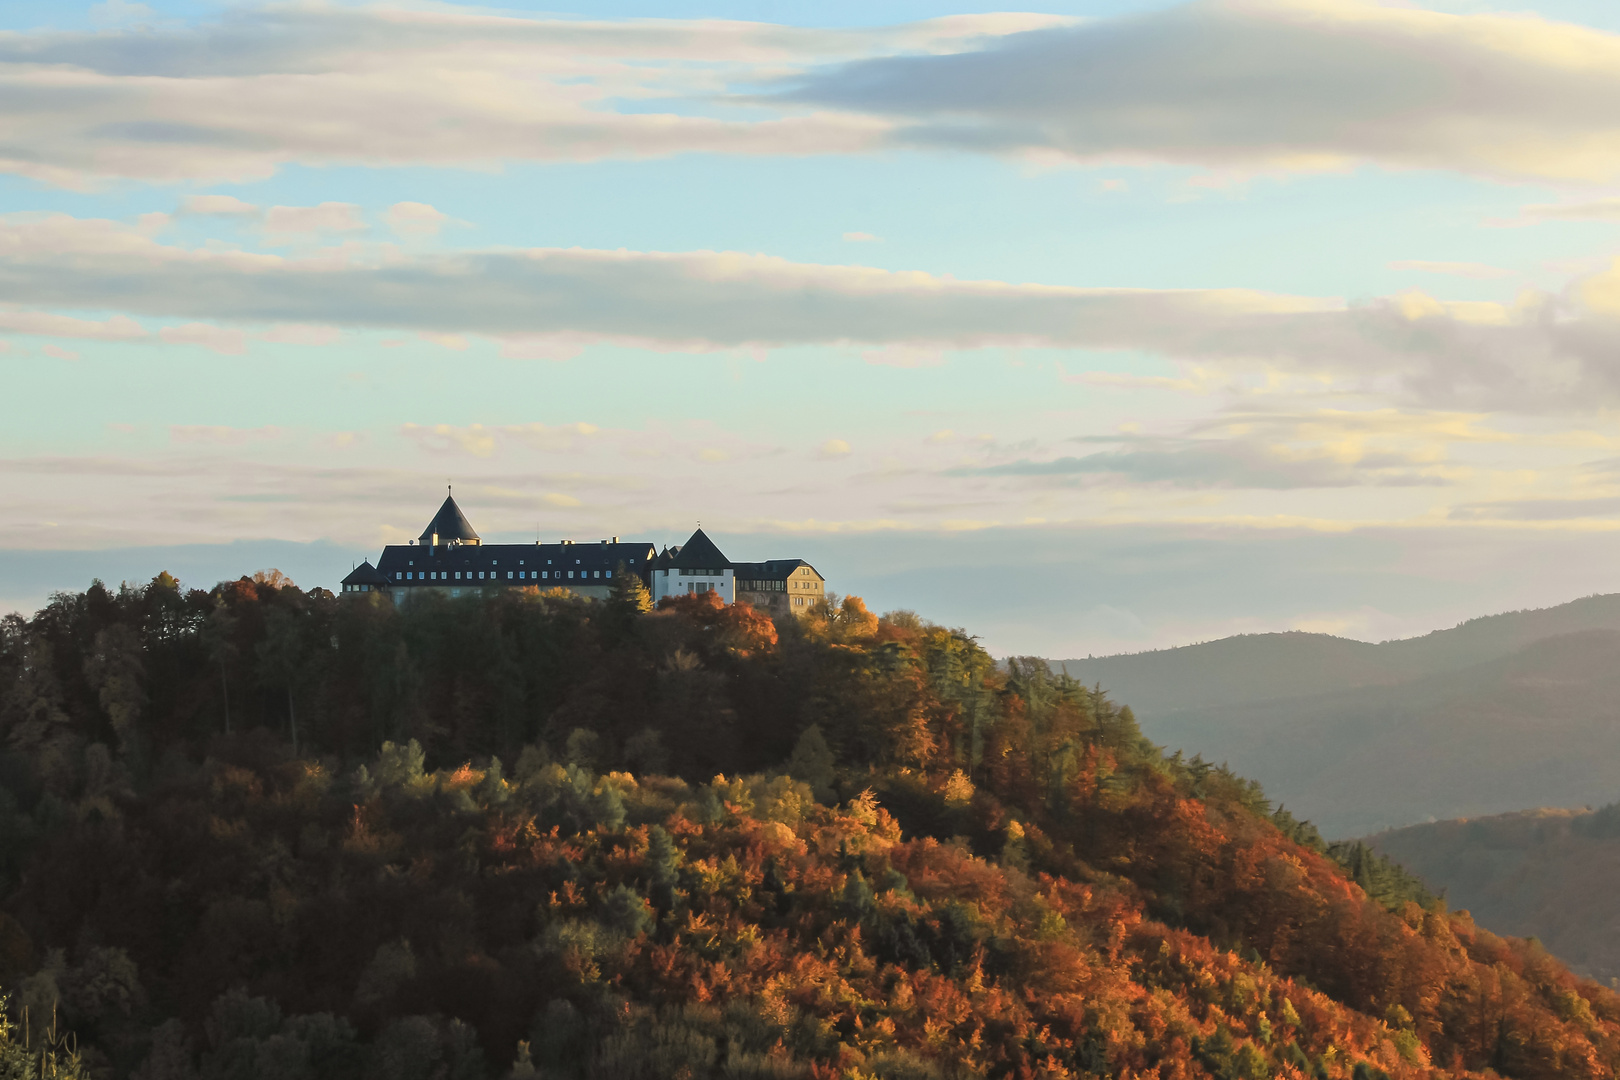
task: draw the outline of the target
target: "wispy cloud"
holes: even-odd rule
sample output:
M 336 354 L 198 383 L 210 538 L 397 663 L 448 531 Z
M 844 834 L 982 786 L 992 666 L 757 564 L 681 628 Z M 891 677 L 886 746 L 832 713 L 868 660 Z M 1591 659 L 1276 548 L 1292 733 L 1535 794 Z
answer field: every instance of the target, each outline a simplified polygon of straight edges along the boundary
M 1200 0 L 1144 14 L 1079 21 L 1051 16 L 994 14 L 843 31 L 712 20 L 567 20 L 448 9 L 282 5 L 233 9 L 211 24 L 80 33 L 29 32 L 0 37 L 0 123 L 8 133 L 0 169 L 80 187 L 115 175 L 157 180 L 260 177 L 287 163 L 482 166 L 509 160 L 587 160 L 699 152 L 754 155 L 865 152 L 897 146 L 945 147 L 971 153 L 1028 153 L 1086 160 L 1182 162 L 1220 170 L 1340 168 L 1360 161 L 1518 177 L 1600 180 L 1620 176 L 1620 38 L 1599 31 L 1523 16 L 1445 13 L 1352 0 Z
M 264 214 L 263 229 L 267 239 L 272 242 L 283 241 L 288 237 L 332 232 L 338 233 L 362 231 L 367 228 L 357 205 L 338 202 L 324 202 L 315 206 L 272 206 Z
M 261 212 L 259 207 L 232 196 L 217 194 L 188 195 L 181 203 L 181 214 L 207 216 L 246 217 L 256 216 Z
M 196 345 L 222 355 L 240 355 L 246 351 L 246 333 L 240 329 L 216 326 L 204 323 L 189 323 L 183 325 L 163 328 L 158 332 L 161 340 L 169 344 Z
M 1520 214 L 1526 221 L 1620 221 L 1620 196 L 1601 199 L 1559 204 L 1537 204 L 1524 207 Z
M 1155 11 L 1031 31 L 945 55 L 875 57 L 808 74 L 785 96 L 794 102 L 881 117 L 896 124 L 893 142 L 975 152 L 1052 154 L 1083 160 L 1160 160 L 1220 168 L 1337 169 L 1365 160 L 1401 167 L 1449 169 L 1497 176 L 1600 180 L 1620 176 L 1620 36 L 1531 16 L 1447 13 L 1351 0 L 1205 0 Z
M 451 218 L 429 204 L 405 201 L 394 203 L 384 215 L 384 219 L 395 232 L 405 237 L 435 236 Z
M 1587 410 L 1620 404 L 1620 269 L 1577 280 L 1563 295 L 1525 293 L 1513 304 L 1443 302 L 1418 291 L 1359 303 L 1240 290 L 1122 290 L 964 280 L 921 273 L 799 263 L 769 256 L 719 252 L 657 253 L 571 249 L 488 250 L 412 255 L 360 246 L 298 257 L 163 244 L 134 226 L 56 217 L 0 219 L 0 295 L 37 309 L 59 306 L 127 312 L 122 321 L 61 323 L 87 333 L 139 336 L 131 316 L 154 316 L 224 326 L 282 323 L 411 331 L 455 349 L 471 334 L 565 351 L 599 341 L 663 350 L 716 350 L 803 345 L 856 346 L 869 363 L 919 367 L 942 362 L 943 351 L 997 347 L 1050 347 L 1151 352 L 1188 366 L 1196 381 L 1221 368 L 1234 389 L 1245 371 L 1267 381 L 1297 376 L 1340 392 L 1362 390 L 1399 402 L 1460 409 Z M 19 326 L 46 326 L 38 317 L 12 313 Z M 209 347 L 235 348 L 220 336 Z
M 1512 271 L 1481 263 L 1416 260 L 1397 260 L 1389 264 L 1390 269 L 1405 271 L 1411 271 L 1479 280 L 1493 280 L 1512 276 Z

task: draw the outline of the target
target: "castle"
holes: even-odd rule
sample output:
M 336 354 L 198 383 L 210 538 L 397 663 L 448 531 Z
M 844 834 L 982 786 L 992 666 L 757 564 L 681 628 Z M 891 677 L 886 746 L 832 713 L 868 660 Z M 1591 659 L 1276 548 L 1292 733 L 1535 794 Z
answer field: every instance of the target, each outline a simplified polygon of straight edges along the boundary
M 605 600 L 613 589 L 615 574 L 634 573 L 642 579 L 655 602 L 667 596 L 715 592 L 725 604 L 742 601 L 771 614 L 805 614 L 826 595 L 826 581 L 810 563 L 795 558 L 734 564 L 700 528 L 684 544 L 659 550 L 647 542 L 621 542 L 617 536 L 592 544 L 565 540 L 552 544 L 485 544 L 449 494 L 418 540 L 409 544 L 386 546 L 375 567 L 368 559 L 342 580 L 343 593 L 383 591 L 398 604 L 417 592 L 438 591 L 457 598 L 503 587 L 563 589 L 590 599 Z

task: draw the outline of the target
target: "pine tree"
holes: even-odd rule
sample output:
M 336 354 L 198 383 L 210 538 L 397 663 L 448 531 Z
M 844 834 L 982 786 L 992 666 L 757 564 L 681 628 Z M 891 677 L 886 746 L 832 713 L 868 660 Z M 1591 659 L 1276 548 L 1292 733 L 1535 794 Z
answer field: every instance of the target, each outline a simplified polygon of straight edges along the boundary
M 632 617 L 652 610 L 652 603 L 649 590 L 638 573 L 629 570 L 621 562 L 614 572 L 614 583 L 610 592 L 609 603 L 619 613 Z

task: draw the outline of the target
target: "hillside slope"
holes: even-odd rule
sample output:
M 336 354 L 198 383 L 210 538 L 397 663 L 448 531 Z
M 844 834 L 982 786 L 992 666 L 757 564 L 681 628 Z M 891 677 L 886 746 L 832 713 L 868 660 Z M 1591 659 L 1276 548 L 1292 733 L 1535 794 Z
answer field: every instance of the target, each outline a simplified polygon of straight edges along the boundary
M 1131 701 L 1146 734 L 1157 741 L 1229 763 L 1335 836 L 1356 835 L 1430 819 L 1500 813 L 1532 805 L 1602 804 L 1620 793 L 1620 706 L 1614 696 L 1620 614 L 1620 596 L 1602 596 L 1546 610 L 1494 616 L 1416 639 L 1372 645 L 1311 634 L 1257 635 L 1135 656 L 1063 662 L 1070 674 Z
M 55 1016 L 74 1031 L 94 1076 L 146 1080 L 443 1080 L 749 1077 L 812 1080 L 1147 1077 L 1169 1080 L 1370 1080 L 1429 1077 L 1612 1080 L 1620 1063 L 1620 995 L 1571 973 L 1536 947 L 1489 933 L 1362 848 L 1334 848 L 1228 770 L 1162 752 L 1142 738 L 1129 710 L 1036 662 L 995 663 L 969 636 L 904 615 L 878 619 L 857 600 L 778 623 L 705 594 L 650 610 L 630 583 L 606 604 L 532 590 L 395 607 L 374 593 L 337 597 L 266 578 L 183 595 L 168 578 L 142 588 L 59 596 L 33 619 L 0 622 L 0 982 L 33 1017 Z
M 1620 977 L 1620 825 L 1620 805 L 1598 810 L 1533 810 L 1481 818 L 1420 825 L 1383 833 L 1368 839 L 1375 849 L 1397 859 L 1436 888 L 1443 888 L 1453 906 L 1468 908 L 1480 922 L 1503 933 L 1538 938 L 1549 951 L 1576 969 L 1606 982 Z

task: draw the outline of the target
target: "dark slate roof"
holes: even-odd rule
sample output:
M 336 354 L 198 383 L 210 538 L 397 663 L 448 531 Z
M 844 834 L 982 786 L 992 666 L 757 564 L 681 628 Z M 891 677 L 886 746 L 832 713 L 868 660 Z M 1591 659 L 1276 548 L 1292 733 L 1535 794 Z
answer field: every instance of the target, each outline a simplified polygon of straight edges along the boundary
M 663 568 L 725 570 L 733 565 L 704 532 L 699 528 L 683 545 L 671 548 L 659 556 L 658 567 Z
M 807 567 L 820 579 L 825 580 L 813 566 L 803 560 L 789 559 L 785 560 L 769 560 L 762 562 L 738 563 L 734 564 L 734 576 L 740 580 L 787 580 L 799 567 Z
M 645 577 L 654 556 L 653 545 L 643 542 L 543 544 L 487 544 L 432 548 L 424 545 L 392 545 L 385 547 L 378 565 L 390 584 L 397 585 L 406 579 L 397 576 L 408 570 L 464 571 L 491 570 L 616 570 L 619 564 Z
M 345 586 L 358 585 L 387 586 L 389 582 L 388 578 L 371 564 L 369 560 L 365 560 L 347 576 L 343 579 L 341 584 Z
M 431 543 L 433 535 L 437 534 L 440 544 L 446 544 L 452 541 L 472 541 L 480 539 L 451 496 L 447 495 L 446 499 L 437 513 L 419 539 L 419 543 Z

